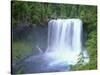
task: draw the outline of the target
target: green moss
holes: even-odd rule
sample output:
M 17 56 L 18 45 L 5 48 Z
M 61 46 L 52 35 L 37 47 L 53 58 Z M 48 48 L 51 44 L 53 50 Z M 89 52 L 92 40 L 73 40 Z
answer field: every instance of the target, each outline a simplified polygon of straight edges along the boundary
M 13 62 L 17 62 L 22 59 L 28 55 L 32 53 L 32 48 L 33 48 L 31 43 L 23 41 L 16 41 L 18 42 L 13 42 L 12 47 L 12 56 Z

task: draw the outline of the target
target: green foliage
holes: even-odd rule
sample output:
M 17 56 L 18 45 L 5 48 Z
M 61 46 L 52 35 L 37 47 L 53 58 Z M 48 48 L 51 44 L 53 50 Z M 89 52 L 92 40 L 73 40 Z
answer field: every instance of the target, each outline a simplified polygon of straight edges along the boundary
M 53 4 L 47 3 L 42 3 L 32 2 L 16 1 L 12 1 L 12 18 L 14 23 L 13 25 L 17 24 L 15 22 L 19 23 L 17 22 L 21 21 L 26 20 L 31 23 L 35 23 L 38 24 L 36 23 L 40 24 L 42 22 L 45 24 L 46 21 L 47 23 L 48 19 L 55 18 L 78 18 L 83 19 L 84 22 L 88 23 L 92 22 L 96 20 L 96 7 L 94 6 L 89 6 L 79 5 L 81 6 L 77 5 L 73 5 L 59 4 L 51 3 Z
M 33 48 L 31 43 L 30 43 L 23 41 L 16 41 L 18 42 L 13 42 L 12 49 L 12 54 L 13 58 L 12 56 L 13 61 L 14 62 L 12 63 L 17 62 L 22 59 L 26 57 L 25 56 L 29 55 L 32 51 L 32 47 Z
M 87 34 L 87 39 L 85 45 L 86 48 L 89 54 L 90 58 L 90 62 L 88 64 L 84 65 L 77 64 L 77 65 L 72 66 L 72 70 L 86 70 L 97 69 L 97 8 L 94 6 L 80 6 L 80 17 L 83 21 L 84 25 L 84 30 L 86 30 Z

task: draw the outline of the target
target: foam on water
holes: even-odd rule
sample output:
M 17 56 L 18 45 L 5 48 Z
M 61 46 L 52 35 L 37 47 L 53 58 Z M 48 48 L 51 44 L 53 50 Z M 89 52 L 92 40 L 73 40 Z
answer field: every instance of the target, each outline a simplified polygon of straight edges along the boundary
M 89 62 L 89 58 L 88 54 L 86 50 L 83 50 L 82 41 L 82 39 L 83 35 L 82 37 L 83 32 L 82 21 L 79 19 L 59 19 L 55 20 L 50 20 L 48 24 L 48 45 L 47 49 L 45 53 L 45 56 L 53 60 L 49 65 L 52 66 L 59 64 L 64 64 L 66 63 L 68 65 L 73 65 L 77 64 L 78 60 L 79 62 L 80 54 L 82 54 L 84 62 L 82 63 L 87 63 Z

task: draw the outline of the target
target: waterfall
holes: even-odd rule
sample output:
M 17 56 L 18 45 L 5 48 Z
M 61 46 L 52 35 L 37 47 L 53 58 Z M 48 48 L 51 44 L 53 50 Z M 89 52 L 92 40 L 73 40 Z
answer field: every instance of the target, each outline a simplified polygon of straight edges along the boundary
M 83 50 L 82 41 L 83 35 L 82 37 L 83 32 L 82 34 L 83 31 L 82 22 L 80 19 L 58 19 L 54 20 L 50 20 L 48 24 L 48 45 L 47 49 L 45 53 L 46 57 L 50 58 L 51 60 L 52 58 L 52 62 L 48 65 L 53 66 L 57 64 L 63 64 L 61 63 L 65 64 L 64 63 L 68 65 L 75 65 L 79 60 L 80 56 L 84 56 L 83 57 L 84 64 L 85 63 L 89 62 L 89 58 L 88 54 L 86 50 Z
M 24 67 L 24 72 L 27 73 L 39 73 L 44 72 L 42 73 L 47 72 L 63 72 L 70 71 L 71 69 L 70 65 L 75 65 L 79 63 L 79 65 L 84 65 L 88 63 L 89 61 L 89 56 L 87 51 L 83 45 L 83 33 L 82 20 L 78 19 L 53 19 L 48 22 L 48 41 L 47 50 L 46 48 L 45 53 L 37 44 L 36 47 L 38 51 L 38 54 L 30 56 L 28 59 L 24 60 L 24 63 L 14 66 L 15 70 L 15 72 L 19 71 L 19 68 Z

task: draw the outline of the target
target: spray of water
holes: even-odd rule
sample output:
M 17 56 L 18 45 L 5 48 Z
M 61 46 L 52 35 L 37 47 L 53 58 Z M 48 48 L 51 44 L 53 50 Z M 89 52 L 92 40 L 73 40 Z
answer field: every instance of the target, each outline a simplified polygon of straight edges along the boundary
M 58 19 L 56 20 L 50 20 L 48 24 L 48 46 L 46 52 L 44 53 L 45 57 L 50 59 L 53 61 L 48 65 L 51 66 L 57 65 L 59 64 L 70 65 L 74 65 L 78 63 L 80 59 L 80 57 L 82 58 L 83 62 L 83 63 L 87 63 L 89 62 L 89 58 L 88 54 L 86 50 L 83 50 L 82 41 L 82 36 L 83 38 L 82 33 L 83 35 L 82 31 L 83 33 L 82 29 L 83 31 L 82 26 L 82 21 L 79 19 Z

